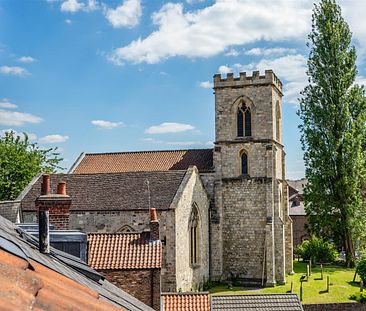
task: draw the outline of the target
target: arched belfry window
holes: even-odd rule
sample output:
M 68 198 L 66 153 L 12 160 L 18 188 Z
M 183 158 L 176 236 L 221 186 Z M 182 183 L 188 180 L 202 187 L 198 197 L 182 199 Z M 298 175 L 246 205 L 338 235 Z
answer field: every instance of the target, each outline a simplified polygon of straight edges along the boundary
M 241 156 L 241 171 L 242 175 L 248 175 L 248 157 L 247 153 L 243 152 Z
M 189 224 L 190 244 L 190 264 L 193 265 L 197 264 L 199 256 L 198 257 L 199 251 L 199 217 L 198 210 L 196 205 L 192 205 L 192 211 L 190 217 Z
M 240 137 L 245 137 L 252 136 L 251 119 L 251 111 L 249 106 L 248 106 L 244 103 L 242 103 L 239 107 L 237 113 L 237 136 Z

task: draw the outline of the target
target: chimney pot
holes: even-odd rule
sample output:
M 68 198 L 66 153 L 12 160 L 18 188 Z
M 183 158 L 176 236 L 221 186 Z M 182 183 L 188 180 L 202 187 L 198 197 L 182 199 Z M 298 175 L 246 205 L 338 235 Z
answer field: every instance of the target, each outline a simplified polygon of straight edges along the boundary
M 42 187 L 41 194 L 44 195 L 48 195 L 50 192 L 50 175 L 48 174 L 43 174 Z
M 153 221 L 158 221 L 156 209 L 155 208 L 151 208 L 150 211 L 150 220 Z
M 57 186 L 57 194 L 64 195 L 66 195 L 66 182 L 59 182 Z

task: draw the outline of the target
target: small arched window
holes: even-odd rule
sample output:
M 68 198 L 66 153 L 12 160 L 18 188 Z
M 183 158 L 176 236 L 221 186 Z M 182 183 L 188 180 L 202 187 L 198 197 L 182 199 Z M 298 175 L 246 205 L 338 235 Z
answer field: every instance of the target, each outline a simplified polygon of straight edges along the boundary
M 199 240 L 198 242 L 199 236 L 199 229 L 198 231 L 199 225 L 199 217 L 197 207 L 193 204 L 189 224 L 190 244 L 190 264 L 193 265 L 197 264 L 199 256 L 198 257 L 199 251 Z
M 242 175 L 248 175 L 248 157 L 247 153 L 243 152 L 243 154 L 241 156 L 241 171 Z
M 126 225 L 122 226 L 119 230 L 118 228 L 117 232 L 127 233 L 134 232 L 136 231 L 131 227 L 129 225 Z
M 237 115 L 237 136 L 240 137 L 245 137 L 252 136 L 251 121 L 251 112 L 250 107 L 249 107 L 244 103 L 238 108 Z

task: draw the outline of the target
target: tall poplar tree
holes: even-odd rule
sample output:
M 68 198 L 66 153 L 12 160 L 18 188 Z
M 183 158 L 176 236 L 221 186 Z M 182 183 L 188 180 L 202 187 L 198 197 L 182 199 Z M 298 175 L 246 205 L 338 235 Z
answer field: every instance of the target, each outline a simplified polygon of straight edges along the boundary
M 346 263 L 348 267 L 354 266 L 356 243 L 365 231 L 366 225 L 366 217 L 365 202 L 362 195 L 362 191 L 365 179 L 365 140 L 366 104 L 364 88 L 354 84 L 357 73 L 356 62 L 356 50 L 351 44 L 352 35 L 348 26 L 341 14 L 341 10 L 334 0 L 321 0 L 319 4 L 314 6 L 312 18 L 312 30 L 308 37 L 310 50 L 307 75 L 309 83 L 302 92 L 300 103 L 299 115 L 302 121 L 300 128 L 308 185 L 305 190 L 305 201 L 310 230 L 314 233 L 324 237 L 334 238 L 338 243 L 344 247 L 346 254 Z

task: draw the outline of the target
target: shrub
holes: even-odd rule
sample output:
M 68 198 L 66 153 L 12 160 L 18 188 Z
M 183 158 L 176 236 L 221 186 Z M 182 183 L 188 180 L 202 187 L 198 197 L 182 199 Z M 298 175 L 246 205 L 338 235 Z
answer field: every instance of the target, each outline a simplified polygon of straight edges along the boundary
M 338 255 L 338 253 L 334 246 L 330 243 L 314 236 L 309 239 L 311 240 L 306 240 L 302 242 L 302 244 L 298 247 L 297 251 L 299 256 L 300 255 L 304 260 L 309 261 L 311 258 L 313 263 L 314 262 L 327 263 L 334 262 Z
M 356 267 L 356 271 L 357 273 L 363 281 L 364 284 L 366 284 L 366 251 L 360 258 L 357 262 Z
M 356 293 L 349 296 L 351 297 L 348 297 L 352 300 L 355 300 L 362 303 L 366 303 L 366 293 Z

